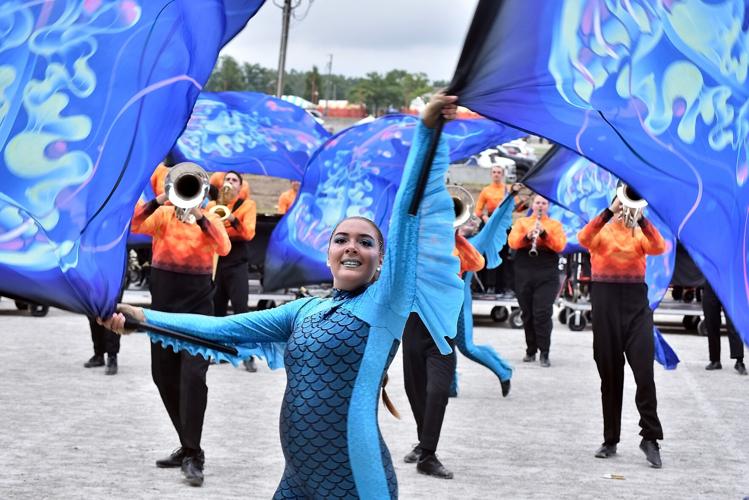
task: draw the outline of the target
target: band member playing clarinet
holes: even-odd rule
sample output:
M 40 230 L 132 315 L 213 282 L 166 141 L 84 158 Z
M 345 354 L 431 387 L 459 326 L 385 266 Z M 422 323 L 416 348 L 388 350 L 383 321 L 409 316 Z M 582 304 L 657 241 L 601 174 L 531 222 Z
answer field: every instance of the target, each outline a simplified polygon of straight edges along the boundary
M 566 245 L 566 237 L 561 223 L 548 217 L 548 201 L 537 193 L 533 198 L 531 206 L 534 215 L 519 218 L 514 223 L 508 239 L 509 246 L 517 251 L 515 259 L 516 289 L 518 302 L 521 309 L 526 341 L 526 354 L 522 361 L 533 362 L 536 358 L 536 351 L 540 352 L 539 362 L 542 367 L 550 367 L 549 354 L 552 327 L 553 303 L 559 291 L 560 286 L 558 266 L 559 254 Z
M 578 234 L 579 243 L 590 250 L 592 271 L 591 298 L 593 318 L 593 352 L 601 380 L 601 393 L 604 429 L 604 442 L 594 455 L 598 458 L 608 458 L 615 455 L 620 437 L 625 354 L 637 386 L 635 400 L 639 413 L 642 440 L 640 446 L 651 466 L 661 468 L 661 459 L 657 441 L 663 438 L 662 428 L 657 413 L 657 403 L 653 369 L 654 355 L 653 319 L 647 296 L 647 286 L 644 280 L 646 272 L 646 255 L 662 254 L 666 248 L 664 240 L 655 226 L 639 214 L 628 216 L 618 196 L 609 207 L 587 224 Z

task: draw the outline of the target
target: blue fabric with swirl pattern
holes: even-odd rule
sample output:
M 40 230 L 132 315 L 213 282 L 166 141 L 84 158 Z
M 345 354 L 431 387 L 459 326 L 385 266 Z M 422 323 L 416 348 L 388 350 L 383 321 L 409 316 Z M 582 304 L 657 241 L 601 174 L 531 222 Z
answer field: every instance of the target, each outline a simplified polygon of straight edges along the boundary
M 459 262 L 453 254 L 453 204 L 443 182 L 448 165 L 445 141 L 440 142 L 417 213 L 408 214 L 433 131 L 419 124 L 394 203 L 382 269 L 377 282 L 354 292 L 337 292 L 329 299 L 313 298 L 300 299 L 273 309 L 219 318 L 145 310 L 147 323 L 181 331 L 236 347 L 240 355 L 231 356 L 198 346 L 152 334 L 152 341 L 207 357 L 235 362 L 252 355 L 261 355 L 273 366 L 286 365 L 287 382 L 281 413 L 281 438 L 286 464 L 275 498 L 397 498 L 397 485 L 390 455 L 381 436 L 377 420 L 379 392 L 384 375 L 396 352 L 407 317 L 413 310 L 421 316 L 442 352 L 451 350 L 444 337 L 454 337 L 462 300 L 462 283 L 458 276 Z
M 749 336 L 749 0 L 480 0 L 450 90 L 464 106 L 490 119 L 538 134 L 577 152 L 616 175 L 642 194 L 687 250 L 715 290 L 746 343 Z
M 372 122 L 349 128 L 330 138 L 313 156 L 308 164 L 300 191 L 294 205 L 273 230 L 266 255 L 264 288 L 271 290 L 329 281 L 329 272 L 325 265 L 326 248 L 334 224 L 343 217 L 357 215 L 366 217 L 377 222 L 387 240 L 391 210 L 418 119 L 408 115 L 387 115 Z M 523 132 L 483 119 L 452 120 L 444 125 L 443 136 L 451 160 L 464 159 L 487 148 L 524 135 Z
M 296 180 L 301 180 L 307 163 L 312 155 L 331 135 L 313 117 L 300 107 L 280 99 L 257 92 L 204 92 L 198 97 L 189 120 L 173 151 L 176 161 L 193 161 L 209 171 L 223 171 L 234 170 L 241 173 L 273 176 Z
M 134 205 L 156 165 L 171 148 L 190 115 L 191 108 L 214 65 L 219 50 L 263 4 L 262 0 L 63 0 L 38 2 L 3 0 L 0 13 L 0 180 L 0 292 L 102 318 L 112 312 L 122 283 L 125 245 Z

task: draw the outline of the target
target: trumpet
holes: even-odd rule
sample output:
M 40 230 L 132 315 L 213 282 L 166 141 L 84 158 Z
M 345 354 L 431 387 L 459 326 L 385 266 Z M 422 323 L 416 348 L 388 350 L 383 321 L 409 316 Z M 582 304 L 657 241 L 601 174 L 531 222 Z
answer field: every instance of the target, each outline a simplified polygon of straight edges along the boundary
M 176 215 L 179 220 L 186 223 L 195 223 L 195 218 L 190 212 L 192 209 L 201 205 L 209 189 L 209 178 L 205 171 L 197 164 L 190 162 L 182 162 L 172 167 L 167 175 L 165 179 L 165 191 L 169 200 L 176 208 Z
M 448 185 L 447 189 L 452 199 L 455 213 L 455 219 L 452 226 L 456 228 L 467 222 L 471 218 L 474 201 L 472 196 L 464 187 L 457 185 Z
M 529 251 L 529 256 L 534 257 L 538 256 L 537 241 L 542 228 L 541 223 L 542 212 L 539 210 L 536 214 L 536 221 L 531 242 L 531 247 Z
M 616 197 L 620 201 L 622 206 L 619 217 L 627 228 L 634 228 L 642 216 L 644 209 L 649 203 L 644 199 L 632 188 L 620 180 L 616 190 Z
M 222 221 L 226 220 L 229 216 L 231 212 L 227 206 L 219 204 L 217 204 L 210 209 L 209 212 L 210 213 L 218 215 Z

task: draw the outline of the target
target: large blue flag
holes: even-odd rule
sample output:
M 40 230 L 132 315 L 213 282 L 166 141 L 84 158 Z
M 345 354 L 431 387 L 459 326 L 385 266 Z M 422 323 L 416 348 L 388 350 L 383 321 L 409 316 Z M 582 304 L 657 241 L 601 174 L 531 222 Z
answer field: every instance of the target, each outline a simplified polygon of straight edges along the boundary
M 562 222 L 568 241 L 565 252 L 588 251 L 579 245 L 577 234 L 588 222 L 611 204 L 619 179 L 604 169 L 566 148 L 555 145 L 522 181 L 532 189 L 554 203 L 549 208 L 549 216 Z M 646 273 L 645 280 L 648 286 L 648 298 L 651 309 L 656 310 L 668 289 L 674 270 L 676 243 L 671 230 L 653 211 L 646 207 L 644 213 L 658 229 L 666 241 L 666 253 L 647 257 Z M 658 328 L 654 327 L 654 335 L 656 360 L 667 369 L 674 369 L 680 360 L 662 336 Z
M 5 0 L 0 10 L 0 150 L 0 294 L 16 296 L 92 315 L 104 316 L 113 310 L 123 276 L 125 242 L 134 206 L 155 166 L 171 148 L 189 118 L 192 106 L 213 67 L 220 47 L 262 6 L 262 0 L 116 0 L 36 2 Z
M 484 116 L 547 137 L 596 162 L 638 190 L 682 242 L 715 289 L 745 341 L 749 340 L 749 278 L 747 245 L 749 238 L 749 170 L 747 140 L 749 129 L 749 87 L 747 83 L 749 2 L 740 0 L 632 0 L 625 2 L 609 0 L 480 0 L 450 91 L 460 96 L 460 103 Z
M 301 180 L 307 163 L 312 155 L 331 135 L 302 108 L 280 99 L 256 92 L 229 92 L 215 93 L 205 92 L 200 94 L 184 131 L 176 143 L 174 154 L 176 161 L 192 161 L 211 171 L 223 171 L 234 170 L 241 173 L 265 175 Z
M 346 129 L 330 139 L 310 160 L 297 199 L 291 209 L 275 228 L 270 240 L 265 262 L 264 287 L 269 290 L 322 282 L 331 281 L 330 270 L 325 266 L 328 241 L 334 226 L 343 218 L 356 215 L 363 216 L 376 222 L 387 238 L 391 209 L 400 181 L 418 118 L 406 115 L 389 115 L 372 122 Z M 524 135 L 522 132 L 483 119 L 450 121 L 446 124 L 443 134 L 448 144 L 451 160 L 462 159 L 490 147 Z

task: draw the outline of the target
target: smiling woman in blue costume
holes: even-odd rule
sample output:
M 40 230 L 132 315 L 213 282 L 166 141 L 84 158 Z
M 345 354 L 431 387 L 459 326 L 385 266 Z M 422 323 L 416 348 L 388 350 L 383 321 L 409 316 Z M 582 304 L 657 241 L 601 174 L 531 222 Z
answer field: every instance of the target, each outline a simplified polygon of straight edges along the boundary
M 303 298 L 273 309 L 220 318 L 158 312 L 120 305 L 117 313 L 102 323 L 111 329 L 124 334 L 124 312 L 150 324 L 176 330 L 237 347 L 240 356 L 235 357 L 151 333 L 152 341 L 203 355 L 236 362 L 253 354 L 264 357 L 272 368 L 279 365 L 281 353 L 287 374 L 287 385 L 281 409 L 280 433 L 286 466 L 274 498 L 397 498 L 397 482 L 388 449 L 382 439 L 377 420 L 378 398 L 384 375 L 398 347 L 403 328 L 410 311 L 419 312 L 441 351 L 451 351 L 444 337 L 453 337 L 462 300 L 462 281 L 458 278 L 459 262 L 452 254 L 454 206 L 443 182 L 449 161 L 446 146 L 440 141 L 416 215 L 409 214 L 409 207 L 416 194 L 418 181 L 439 116 L 449 119 L 455 118 L 457 97 L 436 95 L 426 108 L 414 140 L 393 209 L 387 246 L 384 250 L 379 229 L 369 220 L 356 217 L 345 219 L 334 229 L 327 254 L 336 293 L 329 299 Z

